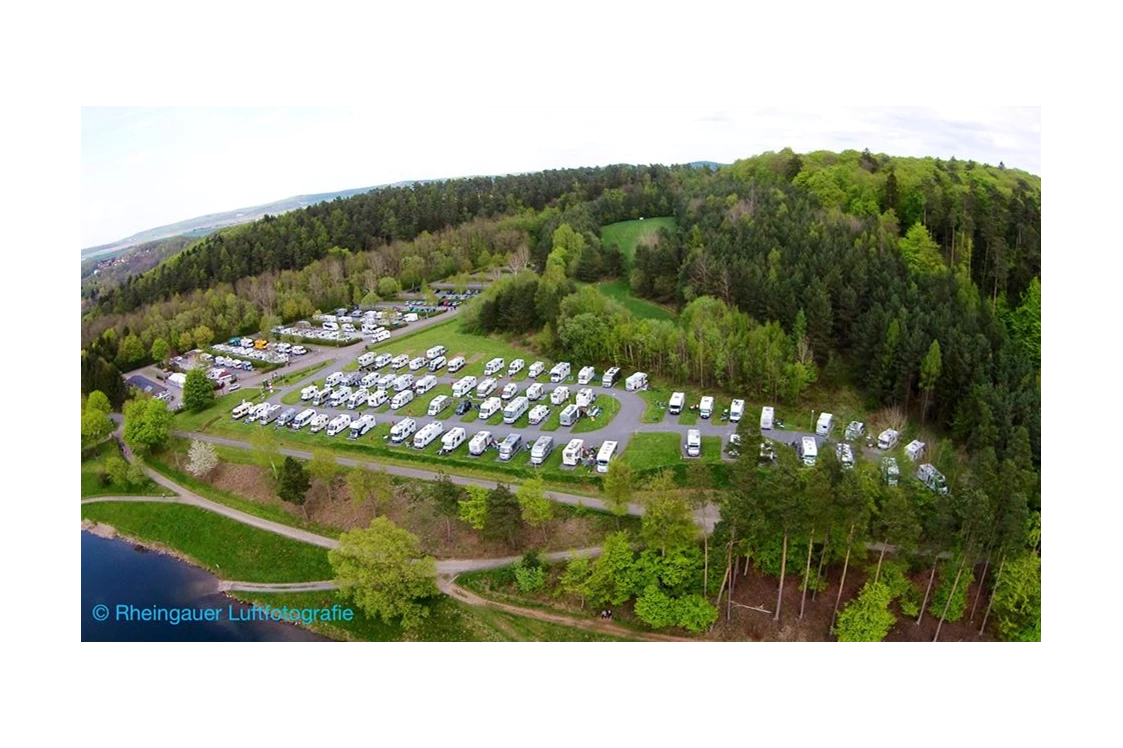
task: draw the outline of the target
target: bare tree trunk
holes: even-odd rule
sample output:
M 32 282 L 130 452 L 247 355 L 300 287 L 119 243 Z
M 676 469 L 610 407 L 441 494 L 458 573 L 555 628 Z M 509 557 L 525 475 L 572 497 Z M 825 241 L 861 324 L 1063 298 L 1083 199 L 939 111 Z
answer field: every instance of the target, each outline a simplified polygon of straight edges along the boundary
M 450 517 L 446 516 L 446 532 L 449 544 L 451 542 L 451 522 Z
M 704 528 L 704 581 L 703 586 L 704 592 L 704 596 L 708 595 L 708 537 L 709 533 Z M 703 517 L 704 525 L 706 522 L 706 513 L 705 506 L 703 506 Z
M 779 583 L 776 609 L 773 621 L 779 621 L 781 613 L 782 595 L 785 577 L 786 567 L 786 555 L 787 549 L 788 533 L 785 532 L 783 538 L 781 569 L 781 573 Z
M 729 589 L 727 593 L 727 622 L 731 616 L 731 604 L 733 593 L 733 585 L 735 578 L 735 573 L 732 564 L 733 560 L 732 555 L 732 548 L 733 542 L 731 537 L 729 549 L 727 556 L 727 572 L 730 582 Z
M 962 571 L 966 563 L 966 553 L 960 564 L 955 578 L 953 582 L 953 586 L 946 601 L 939 620 L 936 631 L 934 635 L 933 642 L 937 641 L 942 624 L 944 621 L 951 602 L 957 589 L 958 583 L 961 577 Z
M 824 537 L 824 546 L 820 554 L 820 560 L 816 577 L 817 582 L 822 579 L 827 550 L 829 547 L 829 528 Z M 812 590 L 812 601 L 814 602 L 817 594 L 817 590 Z
M 920 625 L 931 590 L 938 565 L 938 556 L 937 559 L 934 563 L 922 605 L 921 605 L 916 625 Z
M 846 556 L 845 555 L 844 567 L 840 581 L 839 588 L 832 616 L 831 628 L 833 629 L 837 615 L 848 569 L 848 564 L 852 546 L 852 540 L 856 525 L 852 524 L 849 533 Z
M 985 628 L 993 602 L 994 596 L 992 592 L 979 632 L 980 637 L 984 634 Z M 1005 560 L 1005 556 L 1003 556 L 996 576 L 995 586 L 996 590 L 1001 578 L 1001 574 L 1003 570 Z
M 971 610 L 970 618 L 970 622 L 973 623 L 975 614 L 985 585 L 985 578 L 989 567 L 990 553 L 988 552 L 984 565 L 984 568 L 979 583 L 979 587 L 977 591 L 976 597 Z
M 882 566 L 883 559 L 887 548 L 887 543 L 883 540 L 881 551 L 880 551 L 878 563 L 876 569 L 874 582 L 875 584 L 878 582 L 880 574 L 880 570 Z
M 801 604 L 799 616 L 799 620 L 802 620 L 804 613 L 811 563 L 814 535 L 814 528 L 813 526 L 809 537 L 807 558 L 803 583 L 803 587 L 801 599 Z

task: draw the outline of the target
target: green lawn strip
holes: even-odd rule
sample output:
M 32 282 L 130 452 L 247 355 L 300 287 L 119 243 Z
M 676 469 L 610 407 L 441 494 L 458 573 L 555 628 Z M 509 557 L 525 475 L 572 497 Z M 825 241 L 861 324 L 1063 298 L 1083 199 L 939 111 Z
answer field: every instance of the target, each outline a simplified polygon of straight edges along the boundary
M 81 498 L 88 498 L 102 496 L 133 495 L 160 495 L 160 488 L 146 477 L 141 485 L 134 486 L 130 484 L 103 483 L 107 458 L 121 454 L 113 440 L 108 440 L 88 450 L 81 462 Z
M 288 386 L 305 378 L 325 367 L 331 362 L 327 361 L 320 361 L 322 362 L 273 378 L 273 384 L 275 388 Z
M 724 445 L 721 437 L 715 436 L 703 436 L 701 440 L 701 458 L 703 462 L 710 463 L 722 463 L 722 452 Z
M 673 320 L 677 317 L 673 311 L 653 302 L 632 295 L 631 291 L 626 281 L 620 280 L 614 282 L 596 284 L 596 288 L 603 294 L 619 303 L 627 309 L 638 319 Z
M 326 549 L 293 540 L 248 526 L 196 507 L 178 504 L 127 502 L 107 502 L 82 505 L 82 517 L 109 525 L 126 535 L 144 541 L 160 543 L 178 551 L 222 578 L 246 581 L 282 583 L 331 579 L 332 575 Z
M 682 451 L 682 439 L 679 434 L 670 432 L 644 432 L 633 435 L 621 457 L 626 462 L 636 471 L 640 472 L 674 466 L 683 462 Z
M 195 413 L 185 410 L 174 415 L 172 425 L 176 429 L 194 431 L 201 430 L 211 423 L 223 417 L 230 419 L 232 409 L 244 400 L 256 402 L 261 394 L 261 390 L 257 388 L 247 388 L 217 398 L 211 406 L 202 411 Z
M 657 232 L 662 226 L 673 232 L 677 229 L 677 222 L 673 216 L 646 218 L 642 220 L 623 221 L 602 226 L 601 233 L 603 246 L 607 247 L 616 244 L 624 255 L 630 266 L 635 249 L 641 238 Z
M 584 433 L 601 429 L 607 426 L 617 415 L 621 406 L 617 398 L 599 392 L 595 404 L 601 408 L 600 414 L 594 419 L 586 417 L 581 417 L 572 428 L 572 433 Z

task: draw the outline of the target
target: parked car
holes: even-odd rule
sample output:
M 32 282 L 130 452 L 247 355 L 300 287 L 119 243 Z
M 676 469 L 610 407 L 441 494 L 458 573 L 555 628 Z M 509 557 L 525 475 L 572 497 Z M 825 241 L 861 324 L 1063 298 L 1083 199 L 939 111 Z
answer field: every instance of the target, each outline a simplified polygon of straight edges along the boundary
M 458 405 L 454 413 L 459 416 L 467 413 L 473 408 L 473 403 L 469 400 L 462 400 Z

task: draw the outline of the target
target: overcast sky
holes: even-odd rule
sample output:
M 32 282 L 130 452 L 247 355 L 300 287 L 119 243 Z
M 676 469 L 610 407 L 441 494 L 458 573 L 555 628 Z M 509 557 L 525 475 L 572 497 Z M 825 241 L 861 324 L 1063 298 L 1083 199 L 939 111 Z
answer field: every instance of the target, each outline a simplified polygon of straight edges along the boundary
M 725 163 L 765 151 L 790 147 L 797 151 L 863 149 L 895 155 L 954 157 L 1017 167 L 1040 175 L 1040 108 L 947 109 L 879 108 L 553 108 L 470 109 L 441 107 L 429 109 L 225 108 L 84 108 L 82 115 L 82 247 L 112 242 L 144 230 L 205 214 L 248 207 L 300 194 L 326 192 L 417 179 L 499 174 L 617 163 L 679 163 L 705 159 Z

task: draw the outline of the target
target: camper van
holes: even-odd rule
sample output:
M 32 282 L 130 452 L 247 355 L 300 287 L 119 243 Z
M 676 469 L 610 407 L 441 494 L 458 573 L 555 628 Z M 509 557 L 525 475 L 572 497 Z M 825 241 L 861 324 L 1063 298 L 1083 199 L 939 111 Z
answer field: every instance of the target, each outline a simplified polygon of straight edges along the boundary
M 846 441 L 853 441 L 859 439 L 865 432 L 865 424 L 858 421 L 851 421 L 847 426 L 844 433 L 844 437 Z
M 309 385 L 301 390 L 300 397 L 301 401 L 306 401 L 311 399 L 315 396 L 319 389 L 314 385 Z
M 605 441 L 602 445 L 597 456 L 597 473 L 608 473 L 610 461 L 614 458 L 617 447 L 617 441 Z
M 368 396 L 368 406 L 372 408 L 376 408 L 386 403 L 389 398 L 388 392 L 384 389 L 379 389 Z
M 771 406 L 764 406 L 762 409 L 760 424 L 761 430 L 770 430 L 773 428 L 774 418 L 774 408 Z
M 536 401 L 542 398 L 544 394 L 544 386 L 540 383 L 535 382 L 529 386 L 526 392 L 527 399 L 531 401 Z
M 456 373 L 466 364 L 464 357 L 458 356 L 450 360 L 449 360 L 447 365 L 449 373 Z
M 328 375 L 325 381 L 325 386 L 330 388 L 335 386 L 344 380 L 344 372 L 335 372 L 329 375 Z
M 310 429 L 311 433 L 316 433 L 324 429 L 329 420 L 329 414 L 325 413 L 319 413 L 313 417 L 310 422 Z
M 450 397 L 446 395 L 438 395 L 431 400 L 426 413 L 430 416 L 437 416 L 451 405 L 452 401 Z
M 416 430 L 416 422 L 411 418 L 406 418 L 395 424 L 391 429 L 390 433 L 391 441 L 395 443 L 401 443 L 413 435 Z
M 419 356 L 414 358 L 409 361 L 409 368 L 410 372 L 419 370 L 427 365 L 427 360 L 423 357 Z
M 502 390 L 500 396 L 502 400 L 511 400 L 518 392 L 518 385 L 514 382 L 509 382 Z
M 306 409 L 298 414 L 293 420 L 291 426 L 292 430 L 297 431 L 301 429 L 304 426 L 311 422 L 312 418 L 316 416 L 317 412 L 313 409 Z
M 500 372 L 504 368 L 505 362 L 503 358 L 493 358 L 485 364 L 484 373 L 485 377 L 490 377 Z
M 263 414 L 268 407 L 265 403 L 256 405 L 249 410 L 247 414 L 246 423 L 255 423 Z
M 396 392 L 402 392 L 411 388 L 414 382 L 414 378 L 412 374 L 402 374 L 395 379 L 392 384 L 392 389 Z
M 556 406 L 559 406 L 568 401 L 569 397 L 569 389 L 565 386 L 556 387 L 551 393 L 550 398 L 551 403 Z
M 391 373 L 387 373 L 379 378 L 375 386 L 379 389 L 387 390 L 391 387 L 397 376 Z
M 476 388 L 476 395 L 479 397 L 485 397 L 490 395 L 497 389 L 497 381 L 494 379 L 489 377 L 479 383 Z
M 677 415 L 681 413 L 685 403 L 685 392 L 678 391 L 673 392 L 668 404 L 668 413 L 671 415 Z
M 372 336 L 373 342 L 378 343 L 391 339 L 391 333 L 383 327 L 375 330 Z
M 579 371 L 577 380 L 578 384 L 583 385 L 589 384 L 595 377 L 595 367 L 591 366 L 586 366 Z
M 318 406 L 328 401 L 334 391 L 329 387 L 325 387 L 317 391 L 318 392 L 310 399 L 313 405 Z
M 287 408 L 279 415 L 276 421 L 276 428 L 279 428 L 287 426 L 292 422 L 297 412 L 295 408 Z
M 455 427 L 442 437 L 442 453 L 449 453 L 459 447 L 466 440 L 466 432 L 464 428 L 460 427 Z
M 924 455 L 926 451 L 926 443 L 918 440 L 914 440 L 905 446 L 905 455 L 913 462 L 918 462 Z
M 479 407 L 478 420 L 486 420 L 502 409 L 502 401 L 496 397 L 490 397 L 483 402 Z
M 467 375 L 453 384 L 453 395 L 456 397 L 463 397 L 472 391 L 475 387 L 477 383 L 476 377 L 471 375 Z
M 358 356 L 357 363 L 360 368 L 365 368 L 372 365 L 375 359 L 375 354 L 372 352 L 368 352 Z
M 254 404 L 244 400 L 232 409 L 232 415 L 235 420 L 239 419 L 247 415 L 254 408 Z
M 878 448 L 882 450 L 886 450 L 894 448 L 899 443 L 900 434 L 896 430 L 890 429 L 886 429 L 878 435 Z
M 537 425 L 549 417 L 550 412 L 550 408 L 544 405 L 537 405 L 531 409 L 528 416 L 528 420 L 531 425 Z
M 332 437 L 350 428 L 352 418 L 349 414 L 341 414 L 332 419 L 328 425 L 326 432 L 327 436 Z
M 498 448 L 500 461 L 509 461 L 515 456 L 521 447 L 522 441 L 522 436 L 513 432 L 503 439 Z
M 280 413 L 282 405 L 278 404 L 269 404 L 263 415 L 259 416 L 258 421 L 263 425 L 271 423 L 277 419 Z
M 570 376 L 571 370 L 571 365 L 567 362 L 562 362 L 555 365 L 550 372 L 550 383 L 560 383 Z
M 822 412 L 817 420 L 816 429 L 816 434 L 823 437 L 828 437 L 833 427 L 833 414 L 825 412 Z
M 572 426 L 579 420 L 580 408 L 574 404 L 568 404 L 561 412 L 559 417 L 561 426 Z
M 504 423 L 510 424 L 513 423 L 527 411 L 529 406 L 529 402 L 526 397 L 522 396 L 516 398 L 504 408 L 503 417 Z
M 646 373 L 642 372 L 636 372 L 625 379 L 625 387 L 627 391 L 638 391 L 646 388 L 648 382 Z
M 545 370 L 545 364 L 541 361 L 536 361 L 529 366 L 528 375 L 529 378 L 536 378 L 542 374 Z
M 331 331 L 339 331 L 339 324 L 333 321 L 325 321 L 322 325 L 323 329 Z
M 815 466 L 817 458 L 817 443 L 813 437 L 806 436 L 801 439 L 799 447 L 799 455 L 805 466 Z
M 348 438 L 352 440 L 357 439 L 365 435 L 369 430 L 375 426 L 376 422 L 375 416 L 368 414 L 363 416 L 352 422 Z
M 341 407 L 349 398 L 352 392 L 350 387 L 345 386 L 338 389 L 333 392 L 329 401 L 331 407 Z
M 836 456 L 844 468 L 849 469 L 853 469 L 854 465 L 854 455 L 851 446 L 844 442 L 842 442 L 836 445 Z
M 393 357 L 390 362 L 392 370 L 397 370 L 408 366 L 409 362 L 409 357 L 405 354 L 400 354 Z
M 511 362 L 508 368 L 508 376 L 513 376 L 522 371 L 525 366 L 524 359 L 518 358 Z
M 392 358 L 390 354 L 383 353 L 376 356 L 371 367 L 377 369 L 383 368 L 391 362 Z
M 419 395 L 425 394 L 436 386 L 438 382 L 437 378 L 433 375 L 429 374 L 424 376 L 416 382 L 413 388 L 416 394 Z
M 584 446 L 584 440 L 577 438 L 570 440 L 564 449 L 562 455 L 562 462 L 564 466 L 573 467 L 577 466 L 580 461 Z
M 948 486 L 945 476 L 931 464 L 926 463 L 919 466 L 916 477 L 930 489 L 941 494 L 948 494 Z
M 553 451 L 553 437 L 548 435 L 541 435 L 535 442 L 531 450 L 530 464 L 535 465 L 542 465 Z
M 473 456 L 478 456 L 483 454 L 494 441 L 491 432 L 485 430 L 477 432 L 469 442 L 469 454 Z
M 429 361 L 428 369 L 431 373 L 436 372 L 446 365 L 446 358 L 443 356 L 439 356 Z
M 711 417 L 714 407 L 714 398 L 711 396 L 705 396 L 701 398 L 699 409 L 699 416 L 707 419 Z
M 445 346 L 441 345 L 432 347 L 426 351 L 426 359 L 431 361 L 443 356 L 447 350 Z
M 576 397 L 576 404 L 578 408 L 586 408 L 592 405 L 596 398 L 596 396 L 591 388 L 584 388 L 579 390 Z
M 731 422 L 735 423 L 740 421 L 744 412 L 744 406 L 745 404 L 743 399 L 735 399 L 731 401 L 729 417 Z
M 360 387 L 368 389 L 374 386 L 379 378 L 378 373 L 371 372 L 362 377 L 359 382 Z
M 440 421 L 432 421 L 420 429 L 413 438 L 413 447 L 417 449 L 423 449 L 427 447 L 441 435 L 444 431 L 444 424 Z
M 412 390 L 406 389 L 395 394 L 390 402 L 390 408 L 396 410 L 405 406 L 414 400 L 414 393 Z
M 899 481 L 899 468 L 895 458 L 886 456 L 881 459 L 881 470 L 883 477 L 888 485 L 893 486 L 897 485 Z
M 691 429 L 687 431 L 686 444 L 686 453 L 688 457 L 700 457 L 701 451 L 701 437 L 700 430 L 695 429 Z
M 602 380 L 602 387 L 609 388 L 613 387 L 618 380 L 621 372 L 620 367 L 612 367 L 604 373 Z

